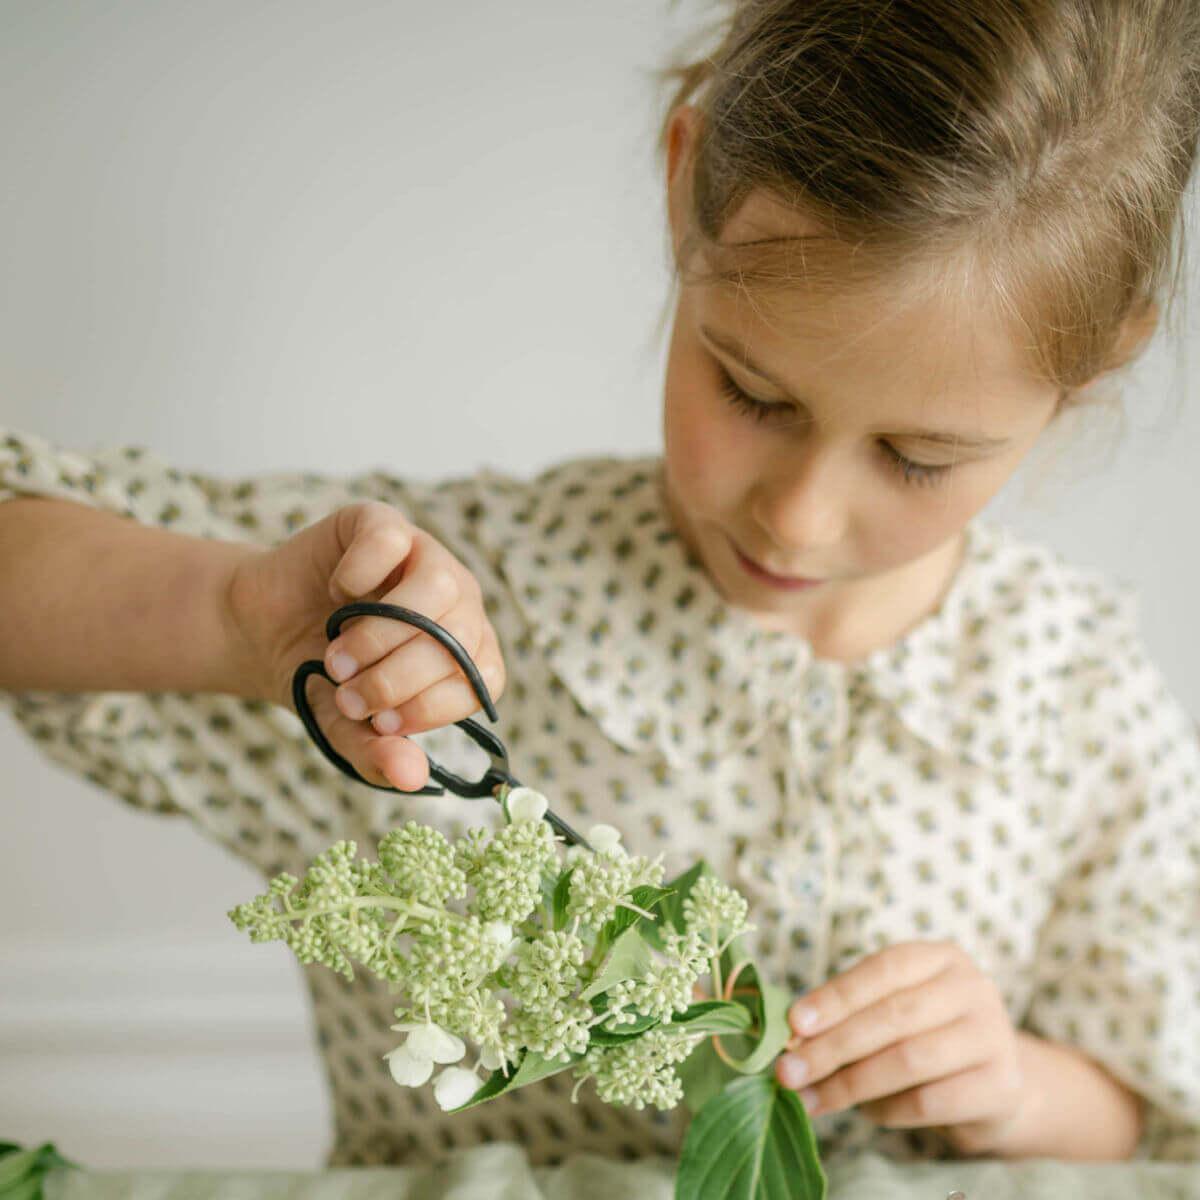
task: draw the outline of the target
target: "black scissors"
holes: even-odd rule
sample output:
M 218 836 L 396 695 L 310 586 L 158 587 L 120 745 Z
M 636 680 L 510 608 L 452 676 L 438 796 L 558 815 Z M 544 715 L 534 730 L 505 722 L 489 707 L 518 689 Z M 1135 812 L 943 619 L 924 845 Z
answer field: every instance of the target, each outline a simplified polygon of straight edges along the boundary
M 507 750 L 502 741 L 491 731 L 469 718 L 455 722 L 490 756 L 490 766 L 477 782 L 466 780 L 442 767 L 427 755 L 430 776 L 443 786 L 429 785 L 410 791 L 372 783 L 361 776 L 350 763 L 332 747 L 317 723 L 307 699 L 307 679 L 313 675 L 319 675 L 337 687 L 321 660 L 306 660 L 295 670 L 292 682 L 293 703 L 312 740 L 331 763 L 351 779 L 379 790 L 395 791 L 403 795 L 443 795 L 446 789 L 463 798 L 479 798 L 494 795 L 500 784 L 512 789 L 521 786 L 509 771 Z M 337 609 L 327 620 L 326 632 L 329 642 L 337 637 L 345 621 L 358 616 L 382 616 L 412 624 L 436 639 L 448 650 L 465 673 L 489 719 L 494 722 L 499 717 L 483 679 L 466 649 L 444 628 L 423 614 L 403 607 L 377 602 L 354 602 Z M 566 841 L 592 851 L 590 844 L 565 821 L 547 808 L 545 818 Z

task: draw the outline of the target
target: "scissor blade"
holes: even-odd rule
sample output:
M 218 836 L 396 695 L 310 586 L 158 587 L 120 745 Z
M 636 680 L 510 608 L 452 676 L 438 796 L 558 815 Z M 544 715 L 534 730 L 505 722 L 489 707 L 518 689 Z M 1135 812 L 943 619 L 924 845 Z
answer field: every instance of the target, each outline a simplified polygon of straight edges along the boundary
M 558 833 L 564 837 L 568 844 L 577 844 L 591 852 L 594 852 L 592 847 L 583 836 L 577 833 L 566 821 L 559 817 L 551 810 L 547 809 L 544 817 Z

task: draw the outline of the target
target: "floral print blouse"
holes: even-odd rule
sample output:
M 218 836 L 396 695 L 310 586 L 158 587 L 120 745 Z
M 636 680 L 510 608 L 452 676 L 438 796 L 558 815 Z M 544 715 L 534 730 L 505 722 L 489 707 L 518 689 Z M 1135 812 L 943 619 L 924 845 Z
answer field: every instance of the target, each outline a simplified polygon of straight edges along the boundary
M 1081 1050 L 1146 1099 L 1148 1121 L 1138 1157 L 1200 1158 L 1200 747 L 1192 720 L 1144 654 L 1130 594 L 976 517 L 961 567 L 940 607 L 895 644 L 852 664 L 817 659 L 797 635 L 767 629 L 724 601 L 668 522 L 659 457 L 583 457 L 523 478 L 492 470 L 429 483 L 377 471 L 346 478 L 291 471 L 231 479 L 180 471 L 135 444 L 79 453 L 30 433 L 0 429 L 0 500 L 21 492 L 59 497 L 188 534 L 273 545 L 343 505 L 371 498 L 391 504 L 444 543 L 478 578 L 509 669 L 496 731 L 508 744 L 514 773 L 578 828 L 609 822 L 632 852 L 663 856 L 668 878 L 701 857 L 750 900 L 751 946 L 768 974 L 799 994 L 892 942 L 952 938 L 998 983 L 1016 1025 Z M 270 703 L 214 694 L 29 692 L 0 694 L 0 702 L 46 757 L 136 808 L 184 817 L 267 876 L 302 868 L 337 839 L 352 838 L 369 858 L 384 832 L 412 817 L 458 837 L 474 824 L 495 828 L 500 814 L 489 802 L 385 792 L 349 781 L 322 757 L 293 713 Z M 515 1139 L 536 1166 L 585 1150 L 623 1158 L 679 1153 L 686 1113 L 609 1107 L 565 1072 L 458 1115 L 442 1114 L 427 1090 L 396 1086 L 382 1056 L 396 1045 L 394 997 L 361 970 L 353 983 L 316 964 L 304 967 L 336 1120 L 328 1166 L 434 1162 L 460 1146 Z M 947 1153 L 933 1131 L 880 1128 L 855 1109 L 813 1117 L 823 1157 L 870 1150 L 903 1162 Z M 416 738 L 444 766 L 477 773 L 482 754 L 452 725 Z

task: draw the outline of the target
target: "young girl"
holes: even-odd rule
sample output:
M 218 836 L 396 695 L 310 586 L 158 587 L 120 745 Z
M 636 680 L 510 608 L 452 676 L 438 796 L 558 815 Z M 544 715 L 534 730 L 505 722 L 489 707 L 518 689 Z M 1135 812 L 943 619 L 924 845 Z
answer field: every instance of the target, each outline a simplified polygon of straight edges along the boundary
M 377 471 L 348 480 L 285 472 L 237 481 L 179 472 L 137 446 L 81 455 L 28 433 L 0 437 L 1 683 L 12 715 L 51 758 L 142 809 L 181 814 L 267 874 L 296 870 L 339 837 L 370 850 L 387 829 L 412 817 L 456 835 L 497 815 L 474 801 L 402 795 L 427 781 L 425 754 L 470 771 L 478 754 L 451 724 L 479 707 L 447 654 L 411 627 L 366 618 L 327 645 L 323 620 L 349 598 L 381 599 L 429 613 L 467 645 L 496 696 L 516 771 L 578 827 L 611 822 L 640 854 L 664 852 L 669 875 L 702 856 L 750 899 L 763 968 L 796 992 L 793 1045 L 775 1066 L 781 1083 L 802 1090 L 826 1157 L 869 1149 L 901 1160 L 948 1154 L 1098 1158 L 1200 1156 L 1200 753 L 1191 721 L 1143 654 L 1129 596 L 976 516 L 1061 411 L 1087 401 L 1089 384 L 1131 360 L 1154 330 L 1195 149 L 1200 98 L 1200 19 L 1195 6 L 1158 0 L 925 0 L 919 3 L 741 1 L 710 54 L 665 74 L 679 81 L 661 134 L 678 289 L 666 378 L 663 457 L 574 459 L 527 480 L 492 471 L 428 484 Z M 397 1043 L 386 987 L 306 967 L 337 1118 L 330 1165 L 428 1161 L 480 1140 L 517 1139 L 540 1164 L 580 1151 L 629 1156 L 678 1153 L 685 1114 L 611 1108 L 561 1074 L 458 1116 L 442 1115 L 423 1092 L 395 1086 L 381 1057 Z M 342 685 L 309 689 L 332 744 L 385 792 L 354 785 L 323 760 L 290 707 L 289 677 L 301 660 L 322 656 Z

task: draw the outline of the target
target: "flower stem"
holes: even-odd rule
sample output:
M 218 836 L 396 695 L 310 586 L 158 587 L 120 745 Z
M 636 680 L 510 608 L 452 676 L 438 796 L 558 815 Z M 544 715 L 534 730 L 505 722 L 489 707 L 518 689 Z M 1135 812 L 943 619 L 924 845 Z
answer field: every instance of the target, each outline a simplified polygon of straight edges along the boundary
M 316 909 L 293 909 L 285 915 L 292 919 L 310 920 L 317 917 L 341 913 L 349 909 L 372 907 L 401 911 L 407 916 L 414 916 L 425 921 L 443 913 L 460 924 L 465 918 L 448 910 L 436 909 L 409 898 L 403 898 L 383 896 L 358 896 L 343 901 L 335 905 Z

